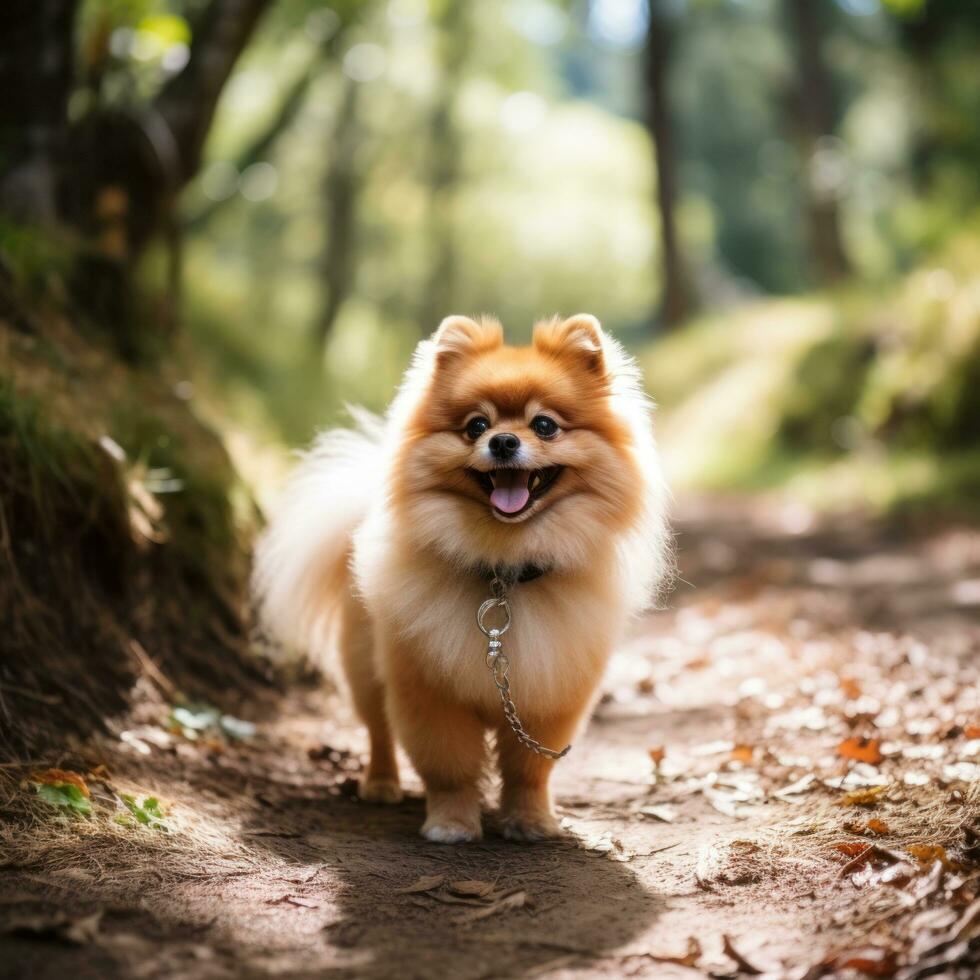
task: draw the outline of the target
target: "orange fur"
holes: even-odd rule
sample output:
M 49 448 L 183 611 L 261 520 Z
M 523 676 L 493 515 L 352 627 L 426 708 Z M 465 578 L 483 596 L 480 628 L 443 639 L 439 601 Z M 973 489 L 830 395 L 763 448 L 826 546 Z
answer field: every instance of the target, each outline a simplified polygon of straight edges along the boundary
M 322 622 L 321 606 L 343 604 L 339 645 L 356 706 L 369 729 L 373 754 L 361 792 L 378 801 L 398 799 L 392 730 L 427 786 L 428 813 L 422 832 L 432 840 L 459 841 L 480 836 L 481 782 L 487 770 L 486 731 L 495 732 L 502 786 L 501 819 L 505 834 L 528 841 L 557 833 L 547 783 L 553 763 L 521 747 L 504 722 L 496 689 L 485 664 L 485 640 L 475 626 L 474 612 L 489 590 L 480 568 L 534 564 L 548 571 L 511 589 L 514 624 L 504 641 L 514 693 L 528 731 L 545 745 L 564 746 L 589 709 L 609 656 L 629 616 L 644 606 L 664 577 L 669 560 L 662 485 L 646 400 L 634 364 L 591 316 L 541 322 L 529 347 L 506 346 L 497 321 L 450 317 L 420 349 L 382 429 L 363 443 L 363 473 L 378 475 L 374 485 L 354 484 L 346 494 L 358 494 L 362 510 L 324 498 L 321 506 L 345 515 L 354 578 L 345 597 L 330 599 L 309 588 L 275 589 L 279 576 L 300 583 L 336 558 L 338 526 L 329 524 L 298 547 L 303 520 L 298 503 L 311 504 L 310 486 L 339 487 L 327 474 L 295 478 L 306 494 L 289 496 L 259 549 L 256 577 L 267 622 Z M 497 470 L 487 445 L 493 434 L 504 432 L 518 436 L 520 472 L 559 472 L 554 482 L 515 513 L 493 508 L 477 475 Z M 540 438 L 530 423 L 542 413 L 559 423 L 555 438 Z M 470 417 L 484 416 L 489 428 L 475 440 L 464 431 Z M 349 453 L 342 458 L 345 474 L 353 470 Z M 310 458 L 323 469 L 323 453 Z

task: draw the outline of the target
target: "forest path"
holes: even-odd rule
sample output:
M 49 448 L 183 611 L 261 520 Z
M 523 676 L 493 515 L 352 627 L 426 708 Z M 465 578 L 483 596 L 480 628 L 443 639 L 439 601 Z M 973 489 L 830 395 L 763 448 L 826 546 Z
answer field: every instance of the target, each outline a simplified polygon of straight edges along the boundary
M 276 722 L 241 742 L 187 741 L 149 721 L 104 752 L 114 790 L 161 797 L 171 832 L 88 823 L 81 842 L 58 838 L 8 872 L 0 907 L 0 977 L 314 977 L 441 978 L 736 975 L 759 971 L 775 977 L 818 977 L 858 968 L 871 975 L 917 977 L 927 960 L 953 976 L 974 976 L 980 959 L 979 848 L 970 828 L 980 825 L 980 712 L 977 700 L 980 588 L 980 532 L 946 524 L 905 538 L 858 517 L 822 522 L 803 510 L 766 501 L 691 504 L 678 525 L 681 580 L 667 610 L 647 616 L 612 664 L 594 720 L 556 773 L 556 796 L 568 839 L 531 846 L 503 841 L 492 830 L 480 844 L 438 847 L 418 837 L 424 807 L 416 781 L 406 802 L 393 808 L 363 805 L 350 793 L 363 743 L 360 731 L 336 696 L 296 695 Z

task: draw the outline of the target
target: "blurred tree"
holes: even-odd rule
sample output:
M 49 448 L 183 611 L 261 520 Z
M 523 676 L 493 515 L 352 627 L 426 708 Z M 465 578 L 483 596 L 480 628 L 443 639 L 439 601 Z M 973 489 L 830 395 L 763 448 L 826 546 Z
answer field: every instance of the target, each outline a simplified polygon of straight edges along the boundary
M 454 287 L 457 278 L 453 215 L 456 190 L 460 179 L 461 141 L 454 117 L 456 103 L 473 40 L 468 0 L 439 0 L 434 24 L 440 76 L 429 122 L 428 167 L 429 202 L 427 235 L 430 251 L 429 275 L 423 287 L 419 318 L 424 330 L 431 329 L 453 311 Z
M 316 340 L 322 346 L 328 339 L 338 316 L 355 283 L 357 264 L 357 206 L 361 182 L 358 155 L 364 136 L 359 117 L 361 83 L 345 74 L 341 78 L 341 95 L 328 149 L 329 161 L 324 177 L 321 194 L 327 235 L 322 260 L 323 281 L 326 292 L 316 327 Z
M 917 108 L 910 167 L 919 190 L 924 193 L 935 192 L 940 181 L 956 209 L 976 202 L 976 168 L 980 155 L 980 128 L 975 124 L 980 115 L 980 89 L 976 75 L 977 46 L 980 41 L 980 7 L 976 2 L 950 3 L 925 0 L 885 0 L 884 5 L 896 25 L 899 44 L 912 62 L 915 78 Z
M 78 0 L 10 0 L 0 7 L 0 90 L 5 93 L 0 103 L 0 209 L 19 219 L 33 219 L 51 223 L 57 216 L 57 186 L 60 163 L 64 160 L 67 140 L 67 105 L 73 83 L 74 21 Z
M 75 0 L 16 0 L 4 6 L 0 47 L 0 82 L 7 92 L 25 92 L 24 99 L 4 99 L 0 168 L 0 205 L 20 220 L 55 219 L 80 231 L 90 246 L 79 256 L 73 284 L 75 299 L 114 329 L 122 353 L 135 356 L 136 344 L 126 333 L 131 325 L 131 275 L 136 259 L 153 235 L 166 228 L 176 252 L 175 200 L 180 190 L 197 172 L 218 99 L 235 62 L 270 0 L 212 0 L 199 10 L 185 64 L 146 101 L 126 91 L 126 99 L 114 103 L 101 97 L 112 25 L 103 10 L 85 48 L 81 109 L 77 122 L 69 118 L 69 100 L 75 88 L 75 38 L 79 5 Z M 185 28 L 181 18 L 157 18 L 166 27 Z M 170 291 L 178 287 L 174 260 Z
M 648 0 L 649 14 L 646 50 L 646 69 L 647 119 L 653 142 L 656 166 L 660 237 L 660 253 L 663 281 L 661 316 L 666 327 L 674 327 L 689 317 L 696 304 L 692 282 L 689 277 L 676 229 L 676 205 L 678 195 L 676 133 L 670 103 L 670 75 L 676 40 L 676 15 L 671 4 L 662 0 Z
M 822 5 L 808 0 L 786 0 L 786 17 L 795 50 L 796 80 L 788 102 L 789 124 L 798 146 L 802 175 L 799 183 L 806 218 L 808 255 L 811 272 L 816 281 L 825 284 L 835 282 L 849 273 L 850 266 L 841 240 L 837 187 L 824 177 L 828 168 L 823 165 L 831 151 L 827 144 L 836 127 L 838 116 L 832 81 L 823 56 L 826 11 Z

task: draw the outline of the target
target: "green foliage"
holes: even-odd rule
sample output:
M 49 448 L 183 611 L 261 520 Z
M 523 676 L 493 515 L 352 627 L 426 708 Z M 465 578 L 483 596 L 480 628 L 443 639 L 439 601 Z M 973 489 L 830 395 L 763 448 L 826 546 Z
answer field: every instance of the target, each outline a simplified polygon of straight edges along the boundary
M 74 524 L 76 532 L 92 531 L 111 554 L 118 554 L 118 541 L 128 539 L 123 488 L 120 476 L 103 452 L 90 441 L 62 426 L 52 424 L 44 417 L 38 396 L 21 395 L 5 380 L 0 377 L 0 465 L 4 471 L 0 479 L 0 490 L 16 491 L 30 500 L 34 516 L 33 527 L 43 540 L 51 541 L 61 533 L 61 522 L 68 513 L 88 512 L 86 522 Z
M 133 820 L 149 829 L 169 832 L 170 829 L 166 822 L 166 815 L 156 797 L 145 797 L 141 802 L 137 802 L 137 798 L 129 794 L 120 794 L 120 799 L 128 810 Z M 121 815 L 116 820 L 124 824 L 131 821 L 128 815 Z
M 852 289 L 794 301 L 769 301 L 725 317 L 710 318 L 650 347 L 642 357 L 651 390 L 664 406 L 660 434 L 675 481 L 681 485 L 756 488 L 781 484 L 822 505 L 860 501 L 882 508 L 933 500 L 960 507 L 974 507 L 980 484 L 980 454 L 976 442 L 976 421 L 980 416 L 980 308 L 976 301 L 980 233 L 966 232 L 888 291 Z
M 91 814 L 91 805 L 89 800 L 76 785 L 67 782 L 49 783 L 35 783 L 31 784 L 41 800 L 57 808 L 76 814 L 87 815 Z

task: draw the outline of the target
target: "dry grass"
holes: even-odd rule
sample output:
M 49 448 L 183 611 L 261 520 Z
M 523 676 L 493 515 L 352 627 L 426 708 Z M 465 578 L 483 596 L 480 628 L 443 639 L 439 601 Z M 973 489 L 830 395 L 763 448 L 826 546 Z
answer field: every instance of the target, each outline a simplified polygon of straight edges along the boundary
M 129 893 L 151 881 L 156 889 L 190 879 L 255 872 L 259 866 L 258 855 L 242 840 L 235 822 L 215 814 L 186 796 L 167 807 L 167 831 L 147 828 L 131 820 L 119 794 L 128 793 L 140 800 L 158 791 L 130 780 L 92 781 L 92 812 L 89 816 L 62 814 L 36 796 L 28 783 L 36 767 L 0 769 L 0 867 L 54 877 L 81 878 L 112 893 Z

